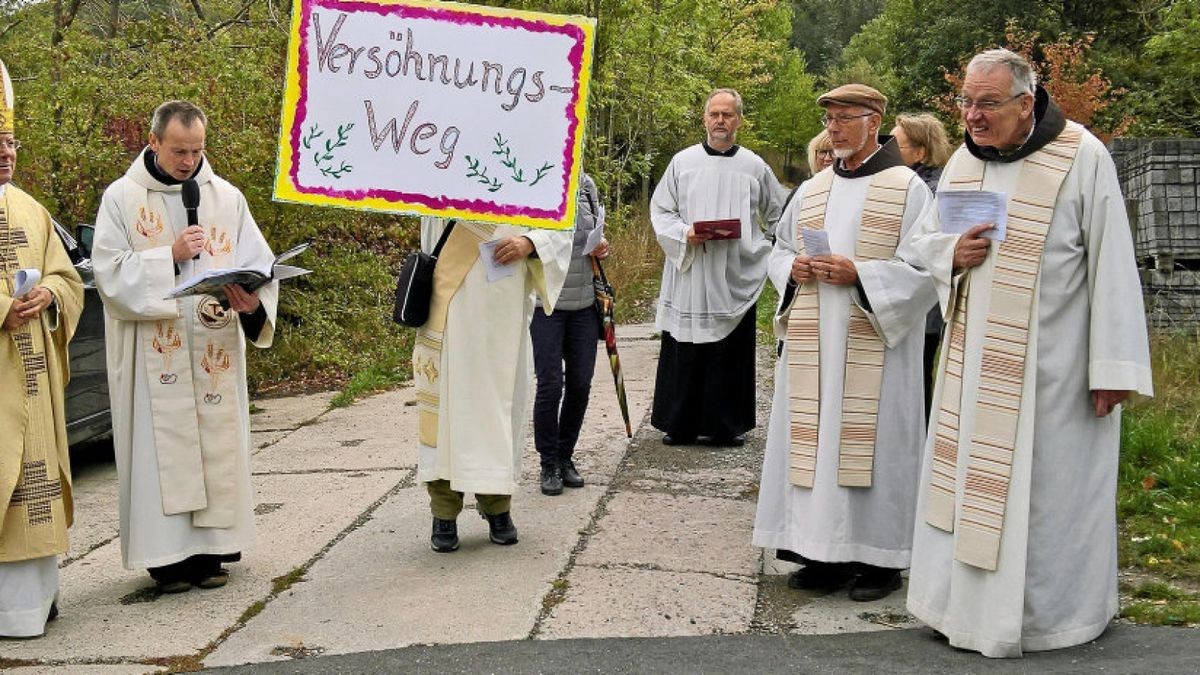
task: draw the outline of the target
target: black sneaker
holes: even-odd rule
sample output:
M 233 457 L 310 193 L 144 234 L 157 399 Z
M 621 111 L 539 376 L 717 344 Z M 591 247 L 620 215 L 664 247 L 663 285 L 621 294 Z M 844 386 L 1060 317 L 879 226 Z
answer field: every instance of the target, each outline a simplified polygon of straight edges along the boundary
M 901 570 L 864 565 L 860 574 L 849 592 L 849 599 L 860 602 L 867 602 L 881 600 L 902 586 Z
M 692 445 L 696 443 L 697 438 L 695 435 L 675 434 L 665 434 L 662 439 L 662 443 L 667 446 Z
M 564 484 L 564 479 L 558 465 L 542 465 L 541 470 L 541 493 L 549 496 L 562 495 Z
M 501 545 L 512 545 L 518 543 L 518 532 L 512 520 L 509 512 L 493 515 L 485 514 L 481 514 L 488 521 L 489 529 L 489 538 L 493 543 Z
M 564 460 L 560 465 L 561 481 L 564 486 L 570 488 L 582 488 L 585 484 L 583 479 L 577 470 L 572 460 Z
M 451 552 L 459 549 L 459 540 L 457 532 L 457 524 L 455 520 L 443 520 L 433 517 L 432 526 L 431 543 L 431 547 L 433 551 L 441 553 Z

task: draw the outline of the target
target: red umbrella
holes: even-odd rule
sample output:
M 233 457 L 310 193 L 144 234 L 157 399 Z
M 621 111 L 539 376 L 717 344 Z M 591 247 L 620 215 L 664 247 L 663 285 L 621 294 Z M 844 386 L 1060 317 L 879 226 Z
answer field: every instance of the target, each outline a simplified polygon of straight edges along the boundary
M 622 372 L 616 342 L 614 312 L 615 295 L 612 287 L 608 282 L 599 261 L 595 256 L 591 256 L 594 276 L 593 282 L 597 306 L 602 323 L 602 330 L 616 389 L 617 397 L 625 425 L 627 436 L 632 439 L 631 424 Z

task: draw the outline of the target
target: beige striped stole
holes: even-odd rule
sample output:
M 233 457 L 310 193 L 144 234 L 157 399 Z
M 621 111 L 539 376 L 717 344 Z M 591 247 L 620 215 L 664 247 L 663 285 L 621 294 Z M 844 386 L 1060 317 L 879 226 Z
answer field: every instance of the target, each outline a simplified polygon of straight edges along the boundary
M 975 421 L 966 462 L 962 508 L 955 521 L 962 385 L 970 273 L 953 295 L 943 390 L 937 421 L 925 520 L 932 526 L 955 534 L 955 560 L 983 569 L 994 571 L 997 567 L 1023 390 L 1029 330 L 1045 240 L 1063 181 L 1072 166 L 1082 137 L 1081 128 L 1072 123 L 1053 141 L 1024 160 L 1014 192 L 1009 197 L 1006 239 L 998 244 L 982 348 Z M 985 162 L 969 156 L 960 161 L 947 189 L 981 190 Z
M 434 280 L 429 317 L 426 323 L 418 329 L 413 351 L 413 376 L 416 383 L 418 411 L 418 429 L 420 443 L 430 447 L 437 447 L 440 400 L 440 382 L 444 331 L 450 302 L 480 254 L 479 244 L 490 239 L 496 229 L 496 225 L 460 220 L 455 225 L 440 253 L 434 271 Z
M 847 338 L 837 485 L 845 487 L 871 487 L 879 402 L 885 346 L 864 312 L 851 303 Z M 811 488 L 814 484 L 818 442 L 820 395 L 819 282 L 814 280 L 798 286 L 789 312 L 787 324 L 790 444 L 789 481 L 795 486 Z M 861 261 L 892 258 L 898 243 L 911 173 L 906 167 L 893 167 L 871 176 L 861 218 L 854 259 Z M 815 176 L 802 201 L 796 224 L 796 241 L 800 254 L 804 254 L 803 240 L 799 233 L 803 229 L 823 229 L 833 178 L 833 171 L 824 171 Z

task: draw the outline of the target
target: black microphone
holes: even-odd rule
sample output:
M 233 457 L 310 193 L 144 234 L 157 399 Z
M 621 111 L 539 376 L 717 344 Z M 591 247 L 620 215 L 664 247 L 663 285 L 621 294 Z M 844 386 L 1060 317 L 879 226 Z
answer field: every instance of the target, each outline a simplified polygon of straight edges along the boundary
M 200 191 L 197 182 L 190 178 L 182 182 L 181 189 L 181 194 L 182 200 L 186 213 L 188 227 L 193 226 L 198 224 L 198 208 L 200 201 Z M 199 254 L 197 253 L 192 260 L 198 260 Z

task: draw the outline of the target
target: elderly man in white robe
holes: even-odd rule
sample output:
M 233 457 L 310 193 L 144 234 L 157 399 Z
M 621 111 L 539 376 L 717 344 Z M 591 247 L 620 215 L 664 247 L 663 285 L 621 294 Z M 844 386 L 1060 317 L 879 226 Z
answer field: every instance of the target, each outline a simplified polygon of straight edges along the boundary
M 736 133 L 743 120 L 742 98 L 734 89 L 717 89 L 708 96 L 704 111 L 705 141 L 675 154 L 656 188 L 651 203 L 651 220 L 665 259 L 655 324 L 662 334 L 651 421 L 663 433 L 666 445 L 690 444 L 699 441 L 718 446 L 738 446 L 744 442 L 744 433 L 755 426 L 755 305 L 764 283 L 770 243 L 765 236 L 773 231 L 786 195 L 768 165 L 758 155 L 736 144 Z
M 105 192 L 97 218 L 93 260 L 97 286 L 105 305 L 108 369 L 119 492 L 121 552 L 126 569 L 147 569 L 164 593 L 224 586 L 229 576 L 220 563 L 237 560 L 254 539 L 253 506 L 249 467 L 249 404 L 245 365 L 245 341 L 267 348 L 274 335 L 278 282 L 272 282 L 251 293 L 236 284 L 223 287 L 227 306 L 208 294 L 168 299 L 174 285 L 210 269 L 242 267 L 269 269 L 274 259 L 239 190 L 215 174 L 204 153 L 207 120 L 200 109 L 186 101 L 171 101 L 159 106 L 152 118 L 149 145 Z M 189 225 L 180 186 L 194 179 L 200 196 L 196 225 Z
M 979 53 L 968 65 L 958 104 L 963 109 L 967 138 L 948 163 L 940 180 L 938 200 L 957 190 L 990 190 L 1007 196 L 1007 224 L 1003 240 L 988 240 L 993 224 L 982 223 L 961 234 L 943 233 L 936 212 L 923 222 L 923 233 L 900 256 L 934 275 L 947 324 L 922 471 L 908 598 L 908 610 L 958 647 L 999 658 L 1080 644 L 1099 636 L 1118 611 L 1115 498 L 1119 447 L 1119 405 L 1133 392 L 1152 395 L 1148 342 L 1131 234 L 1114 164 L 1102 143 L 1081 126 L 1066 119 L 1023 58 L 1005 49 Z
M 901 570 L 908 566 L 924 424 L 920 392 L 924 316 L 937 297 L 928 275 L 893 259 L 898 245 L 917 230 L 916 223 L 931 208 L 932 196 L 920 177 L 906 166 L 895 140 L 879 134 L 887 98 L 871 87 L 849 83 L 819 97 L 837 161 L 801 186 L 782 217 L 768 270 L 782 297 L 775 319 L 776 334 L 782 341 L 753 537 L 754 545 L 776 549 L 778 557 L 804 565 L 789 577 L 789 587 L 833 590 L 853 581 L 849 594 L 854 601 L 880 600 L 901 586 Z M 826 235 L 829 252 L 817 250 L 819 235 Z
M 478 511 L 489 524 L 489 541 L 499 545 L 516 545 L 519 535 L 511 516 L 511 503 L 519 475 L 528 424 L 533 359 L 529 327 L 534 307 L 534 290 L 541 299 L 543 312 L 551 314 L 563 285 L 572 249 L 572 232 L 454 220 L 452 229 L 444 219 L 425 217 L 421 223 L 422 250 L 432 251 L 445 234 L 434 276 L 434 285 L 428 321 L 419 329 L 413 352 L 413 368 L 417 391 L 419 431 L 418 479 L 426 484 L 432 513 L 431 549 L 445 554 L 459 549 L 457 518 L 463 507 L 465 491 L 475 494 Z M 509 267 L 509 274 L 489 274 L 489 267 Z M 480 245 L 487 242 L 493 260 L 484 260 Z
M 0 427 L 4 432 L 0 437 L 0 637 L 30 638 L 44 634 L 47 621 L 57 616 L 58 554 L 68 551 L 68 530 L 73 518 L 72 484 L 64 412 L 64 389 L 69 378 L 67 346 L 77 327 L 83 304 L 83 285 L 55 232 L 49 213 L 32 197 L 12 184 L 20 141 L 14 137 L 14 96 L 6 67 L 0 61 Z

